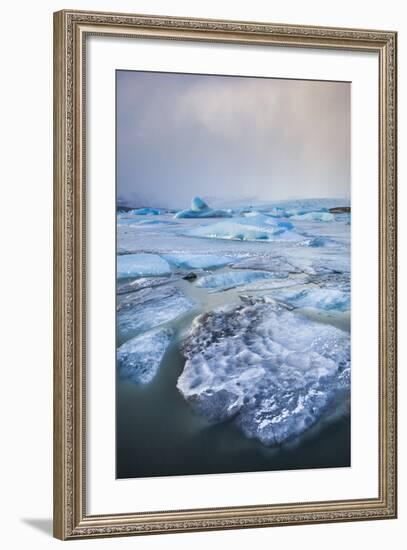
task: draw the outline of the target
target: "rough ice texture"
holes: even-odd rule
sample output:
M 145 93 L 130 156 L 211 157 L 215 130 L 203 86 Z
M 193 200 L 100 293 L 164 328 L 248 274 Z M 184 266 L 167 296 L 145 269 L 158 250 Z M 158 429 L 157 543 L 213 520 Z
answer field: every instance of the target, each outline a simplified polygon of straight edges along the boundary
M 142 253 L 119 255 L 117 258 L 117 279 L 134 277 L 163 276 L 171 274 L 171 269 L 167 261 L 159 255 Z
M 229 211 L 218 209 L 213 209 L 208 206 L 206 202 L 199 197 L 192 198 L 190 209 L 183 210 L 175 214 L 174 218 L 205 218 L 228 217 L 232 217 L 233 214 Z
M 270 217 L 260 214 L 250 217 L 237 217 L 230 221 L 224 221 L 195 228 L 191 230 L 188 234 L 192 236 L 217 239 L 248 241 L 274 241 L 278 240 L 297 241 L 302 241 L 304 238 L 291 229 L 292 223 L 281 220 L 276 220 Z
M 235 259 L 228 257 L 209 254 L 194 254 L 185 253 L 181 254 L 165 254 L 163 257 L 172 265 L 181 269 L 210 269 L 222 267 L 232 263 Z
M 127 282 L 118 283 L 116 291 L 118 295 L 125 294 L 130 292 L 134 292 L 142 289 L 151 287 L 160 286 L 176 279 L 175 277 L 170 278 L 166 277 L 143 277 Z
M 201 288 L 216 289 L 217 291 L 221 291 L 236 287 L 257 281 L 281 276 L 281 274 L 274 274 L 270 272 L 262 271 L 253 271 L 246 270 L 242 271 L 231 271 L 218 273 L 201 277 L 196 283 L 196 286 Z
M 334 220 L 335 219 L 333 214 L 328 212 L 309 212 L 302 214 L 298 214 L 291 216 L 292 221 L 293 220 L 304 221 L 312 221 L 329 222 Z
M 346 311 L 350 309 L 350 293 L 336 289 L 309 287 L 307 288 L 280 290 L 273 293 L 273 296 L 278 300 L 297 308 L 313 308 L 327 310 L 331 310 Z
M 287 262 L 284 258 L 276 256 L 268 256 L 264 255 L 262 256 L 256 255 L 254 256 L 248 256 L 238 260 L 233 263 L 232 268 L 241 269 L 247 269 L 262 270 L 283 273 L 299 273 L 298 269 Z
M 144 208 L 134 209 L 129 211 L 129 213 L 136 215 L 159 215 L 165 212 L 164 210 L 154 208 L 146 207 Z
M 289 311 L 273 303 L 255 303 L 236 307 L 225 308 L 199 316 L 195 321 L 183 345 L 183 353 L 186 359 L 184 369 L 177 383 L 177 388 L 196 412 L 211 422 L 222 422 L 232 419 L 248 438 L 256 438 L 268 446 L 276 445 L 299 435 L 317 422 L 339 388 L 349 388 L 350 343 L 348 333 L 328 325 L 309 320 L 304 316 Z
M 291 277 L 284 278 L 258 280 L 238 288 L 242 292 L 255 292 L 273 290 L 283 288 L 296 286 L 306 284 L 310 282 L 309 276 L 303 275 L 299 276 Z
M 137 336 L 126 342 L 117 349 L 117 364 L 119 377 L 123 379 L 129 379 L 138 384 L 146 384 L 152 381 L 158 371 L 161 361 L 173 335 L 173 331 L 167 328 L 165 329 L 156 329 L 150 332 Z
M 169 322 L 183 315 L 192 309 L 195 305 L 177 288 L 169 285 L 152 288 L 146 288 L 137 292 L 123 295 L 119 297 L 117 308 L 117 331 L 118 335 L 122 340 L 126 340 L 140 333 Z

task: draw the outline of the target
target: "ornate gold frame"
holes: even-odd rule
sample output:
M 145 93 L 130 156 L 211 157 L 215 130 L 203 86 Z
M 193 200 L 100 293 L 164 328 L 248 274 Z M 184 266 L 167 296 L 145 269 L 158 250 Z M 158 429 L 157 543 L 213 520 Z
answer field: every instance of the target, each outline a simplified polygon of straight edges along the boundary
M 54 350 L 54 535 L 60 539 L 271 526 L 281 525 L 396 518 L 396 47 L 397 33 L 385 31 L 297 26 L 259 23 L 73 11 L 68 10 L 54 13 Z M 378 53 L 379 65 L 379 285 L 379 496 L 369 499 L 254 506 L 92 516 L 86 515 L 85 424 L 85 328 L 86 324 L 85 263 L 85 141 L 83 78 L 85 73 L 84 58 L 85 38 L 91 34 L 171 39 L 370 51 Z

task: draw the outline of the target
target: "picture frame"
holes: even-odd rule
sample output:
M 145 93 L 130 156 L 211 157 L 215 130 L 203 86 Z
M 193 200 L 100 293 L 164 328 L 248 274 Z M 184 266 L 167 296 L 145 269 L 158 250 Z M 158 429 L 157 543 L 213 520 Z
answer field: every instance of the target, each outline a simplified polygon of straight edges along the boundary
M 276 526 L 395 518 L 397 514 L 397 393 L 396 370 L 397 352 L 396 265 L 397 227 L 396 208 L 397 143 L 397 33 L 392 31 L 332 28 L 263 23 L 64 10 L 54 13 L 54 536 L 62 540 L 70 539 Z M 378 71 L 377 92 L 378 101 L 377 140 L 378 158 L 376 212 L 367 212 L 366 216 L 378 216 L 378 233 L 375 241 L 378 247 L 377 269 L 378 285 L 375 301 L 378 305 L 377 332 L 377 395 L 367 397 L 377 399 L 377 495 L 369 497 L 303 501 L 295 499 L 282 503 L 255 502 L 248 505 L 236 504 L 221 507 L 215 503 L 191 508 L 187 505 L 179 507 L 134 510 L 106 513 L 90 513 L 88 509 L 89 451 L 89 429 L 87 416 L 90 386 L 87 374 L 87 342 L 89 327 L 87 311 L 89 285 L 87 270 L 91 253 L 87 231 L 88 211 L 95 194 L 87 194 L 88 144 L 92 137 L 87 135 L 87 40 L 92 37 L 108 37 L 112 40 L 148 40 L 157 42 L 185 44 L 237 45 L 247 48 L 279 48 L 297 52 L 310 50 L 373 54 Z

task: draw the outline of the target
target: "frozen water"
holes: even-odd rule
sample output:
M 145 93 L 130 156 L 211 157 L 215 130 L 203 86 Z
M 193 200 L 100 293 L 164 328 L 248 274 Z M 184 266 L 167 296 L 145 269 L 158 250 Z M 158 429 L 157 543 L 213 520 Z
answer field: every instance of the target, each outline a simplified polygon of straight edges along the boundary
M 117 309 L 117 335 L 123 342 L 140 333 L 169 322 L 183 315 L 192 309 L 194 305 L 191 300 L 184 295 L 180 289 L 168 285 L 152 288 L 147 288 L 131 293 L 119 297 Z
M 297 273 L 299 270 L 287 262 L 283 257 L 265 255 L 261 256 L 248 256 L 236 261 L 231 267 L 239 269 L 247 269 L 262 270 L 283 273 Z
M 264 271 L 253 271 L 245 270 L 243 271 L 231 271 L 218 273 L 211 275 L 204 276 L 198 279 L 196 286 L 203 288 L 214 289 L 217 291 L 221 291 L 233 288 L 260 280 L 269 279 L 275 277 L 287 276 Z
M 346 311 L 350 309 L 350 294 L 337 289 L 320 288 L 312 287 L 307 288 L 280 290 L 273 293 L 273 296 L 278 300 L 284 302 L 297 308 L 312 308 L 328 310 Z
M 191 254 L 187 253 L 181 254 L 167 254 L 163 256 L 173 267 L 184 269 L 210 269 L 223 267 L 233 262 L 233 258 L 208 254 Z
M 142 208 L 130 210 L 129 213 L 136 215 L 159 215 L 165 212 L 163 210 L 154 208 L 146 207 L 147 208 Z
M 119 255 L 117 258 L 117 278 L 142 277 L 171 275 L 171 269 L 167 261 L 160 256 L 155 254 L 136 253 L 136 254 Z
M 174 215 L 175 218 L 205 218 L 228 217 L 232 217 L 233 214 L 229 211 L 218 209 L 213 209 L 208 206 L 206 202 L 199 197 L 194 197 L 191 202 L 191 208 L 189 209 L 183 210 Z
M 291 220 L 306 221 L 312 221 L 329 222 L 334 220 L 335 219 L 333 214 L 328 212 L 309 212 L 307 213 L 292 215 Z
M 292 230 L 292 223 L 281 220 L 276 220 L 261 214 L 250 217 L 236 217 L 230 221 L 224 221 L 202 226 L 191 230 L 188 234 L 192 236 L 216 239 L 234 240 L 243 241 L 273 241 L 277 240 L 296 241 L 301 241 L 305 239 Z
M 147 384 L 153 380 L 159 368 L 161 361 L 173 335 L 173 331 L 167 328 L 165 329 L 157 329 L 133 338 L 120 346 L 117 351 L 117 365 L 120 378 L 125 379 L 129 379 L 138 384 Z
M 117 288 L 117 294 L 119 295 L 137 291 L 145 288 L 159 286 L 168 283 L 176 279 L 174 277 L 170 278 L 166 277 L 143 277 L 127 282 L 118 283 Z
M 262 443 L 269 446 L 279 444 L 300 434 L 317 422 L 338 390 L 349 387 L 349 370 L 350 354 L 349 335 L 345 332 L 328 325 L 316 322 L 271 303 L 258 303 L 218 309 L 210 313 L 204 314 L 195 319 L 183 346 L 183 353 L 186 358 L 185 366 L 177 384 L 178 389 L 195 411 L 211 422 L 220 422 L 232 419 L 248 438 L 258 438 Z

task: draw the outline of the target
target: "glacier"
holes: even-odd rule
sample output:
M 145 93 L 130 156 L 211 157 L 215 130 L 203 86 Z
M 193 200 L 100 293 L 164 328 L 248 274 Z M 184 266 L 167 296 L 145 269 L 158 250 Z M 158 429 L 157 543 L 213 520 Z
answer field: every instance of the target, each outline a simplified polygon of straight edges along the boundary
M 267 446 L 278 445 L 299 435 L 316 423 L 338 391 L 349 389 L 350 347 L 349 334 L 332 326 L 313 321 L 301 315 L 290 311 L 271 301 L 270 303 L 252 303 L 220 308 L 196 318 L 182 346 L 182 352 L 186 360 L 183 372 L 178 379 L 177 388 L 196 413 L 212 423 L 231 421 L 249 438 L 256 438 Z
M 121 379 L 128 379 L 137 384 L 147 384 L 151 382 L 156 375 L 163 357 L 167 349 L 173 335 L 173 330 L 166 328 L 160 328 L 133 338 L 121 345 L 117 350 L 117 356 L 118 374 Z
M 192 199 L 190 209 L 181 210 L 174 215 L 174 218 L 211 218 L 228 217 L 232 217 L 233 215 L 230 211 L 219 209 L 214 209 L 210 208 L 204 200 L 197 196 Z
M 171 275 L 171 270 L 170 266 L 166 260 L 160 256 L 155 254 L 137 253 L 133 254 L 129 254 L 119 255 L 117 258 L 117 279 L 135 277 L 158 276 Z

